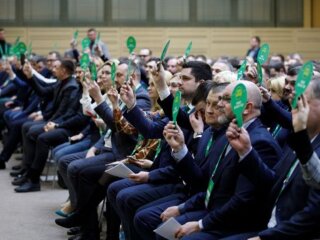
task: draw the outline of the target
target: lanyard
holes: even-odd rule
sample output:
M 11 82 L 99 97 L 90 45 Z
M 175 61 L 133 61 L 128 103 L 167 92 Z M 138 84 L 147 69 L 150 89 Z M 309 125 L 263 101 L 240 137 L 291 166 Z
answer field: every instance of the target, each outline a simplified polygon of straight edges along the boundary
M 154 158 L 154 160 L 157 158 L 161 150 L 162 140 L 160 140 L 158 144 Z
M 140 147 L 142 146 L 144 139 L 144 137 L 140 134 L 139 133 L 137 143 L 132 153 L 131 152 L 131 156 L 135 154 Z
M 207 188 L 205 200 L 205 205 L 207 209 L 208 205 L 212 191 L 214 187 L 215 182 L 214 184 L 213 178 L 215 175 L 219 165 L 226 152 L 226 151 L 228 144 L 226 144 L 223 149 L 222 153 L 221 153 L 219 158 L 215 166 L 211 176 L 209 180 L 208 188 Z
M 272 135 L 275 139 L 279 133 L 281 129 L 281 127 L 278 123 L 275 129 L 272 133 Z
M 205 157 L 207 157 L 210 150 L 212 146 L 213 142 L 213 134 L 209 141 L 206 147 L 205 153 Z
M 280 191 L 276 199 L 275 204 L 276 205 L 281 195 L 288 183 L 290 178 L 292 175 L 299 162 L 298 159 L 296 159 L 290 168 L 290 169 L 286 176 L 285 180 L 284 180 Z

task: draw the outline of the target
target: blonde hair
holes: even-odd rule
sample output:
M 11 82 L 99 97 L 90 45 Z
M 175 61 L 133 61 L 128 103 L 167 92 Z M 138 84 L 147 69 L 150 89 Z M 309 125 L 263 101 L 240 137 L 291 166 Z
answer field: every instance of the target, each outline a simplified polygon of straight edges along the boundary
M 213 81 L 215 83 L 231 83 L 236 81 L 237 79 L 237 75 L 234 73 L 230 71 L 223 71 L 219 73 L 214 76 Z
M 281 98 L 283 94 L 283 89 L 285 85 L 285 78 L 286 77 L 283 76 L 279 77 L 273 78 L 269 80 L 269 86 L 270 92 L 272 92 L 279 96 L 279 98 Z

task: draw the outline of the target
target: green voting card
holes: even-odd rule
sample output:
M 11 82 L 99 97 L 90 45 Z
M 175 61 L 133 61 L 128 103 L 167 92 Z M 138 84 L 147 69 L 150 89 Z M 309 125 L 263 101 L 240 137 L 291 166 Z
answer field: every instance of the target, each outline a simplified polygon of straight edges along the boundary
M 237 80 L 241 80 L 243 76 L 244 72 L 245 74 L 247 62 L 248 61 L 244 60 L 239 69 L 237 75 Z
M 172 113 L 173 121 L 176 126 L 177 123 L 177 116 L 180 108 L 181 102 L 181 91 L 177 91 L 174 98 L 172 109 Z
M 170 44 L 170 40 L 168 41 L 167 42 L 164 48 L 163 49 L 160 59 L 162 63 L 163 62 L 167 52 L 168 48 Z
M 243 124 L 243 118 L 242 114 L 245 109 L 247 101 L 247 92 L 246 88 L 244 84 L 241 83 L 237 85 L 236 86 L 233 91 L 231 97 L 231 108 L 236 118 L 238 127 L 241 128 Z
M 262 65 L 267 61 L 270 51 L 269 45 L 267 44 L 263 44 L 260 48 L 257 58 L 258 63 L 260 63 Z
M 111 75 L 112 85 L 114 88 L 115 84 L 116 71 L 116 67 L 115 63 L 112 63 L 111 68 Z
M 292 102 L 292 108 L 296 108 L 298 99 L 305 91 L 307 88 L 312 78 L 313 72 L 313 64 L 310 60 L 303 65 L 298 74 L 297 79 L 295 85 L 295 94 L 294 98 Z
M 126 43 L 127 44 L 127 48 L 128 48 L 130 54 L 133 52 L 136 47 L 136 41 L 134 37 L 133 36 L 129 36 Z

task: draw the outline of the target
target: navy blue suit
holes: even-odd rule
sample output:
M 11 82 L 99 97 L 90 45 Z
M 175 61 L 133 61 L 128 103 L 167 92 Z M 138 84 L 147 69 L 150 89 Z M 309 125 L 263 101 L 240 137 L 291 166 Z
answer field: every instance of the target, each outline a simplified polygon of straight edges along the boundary
M 255 193 L 256 189 L 245 177 L 241 175 L 238 166 L 239 157 L 232 148 L 223 158 L 213 179 L 215 183 L 215 187 L 211 193 L 207 210 L 204 205 L 205 199 L 205 192 L 200 192 L 185 202 L 184 206 L 179 209 L 182 215 L 176 218 L 181 223 L 202 219 L 204 230 L 207 233 L 213 230 L 219 231 L 219 238 L 228 232 L 236 232 L 245 229 L 256 229 L 262 224 L 253 217 L 255 212 L 256 202 Z M 277 161 L 281 153 L 281 151 L 278 145 L 267 130 L 263 126 L 257 118 L 247 129 L 254 147 L 262 158 L 269 166 L 273 166 Z M 148 218 L 147 209 L 144 210 L 144 218 L 140 218 L 138 222 L 141 224 L 148 224 L 149 220 Z M 209 174 L 211 174 L 217 162 L 219 157 L 216 156 L 210 163 Z M 192 239 L 197 239 L 197 233 L 189 236 Z M 202 180 L 199 174 L 197 181 Z M 224 140 L 227 145 L 227 140 L 224 135 Z M 161 212 L 166 209 L 160 208 Z M 136 226 L 140 225 L 135 221 Z M 187 157 L 181 161 L 186 161 Z M 213 234 L 211 239 L 215 239 Z M 206 151 L 202 148 L 202 152 Z M 207 187 L 207 183 L 203 186 Z M 154 214 L 154 210 L 151 215 Z
M 159 156 L 155 159 L 150 172 L 149 173 L 148 184 L 138 184 L 126 179 L 118 181 L 110 185 L 108 189 L 108 198 L 111 204 L 121 218 L 124 229 L 127 237 L 131 239 L 139 239 L 132 224 L 134 215 L 138 208 L 155 200 L 174 193 L 179 192 L 184 188 L 177 172 L 174 167 L 174 162 L 171 156 L 171 148 L 167 143 L 162 141 L 162 147 Z M 129 122 L 146 138 L 157 138 L 162 137 L 163 128 L 167 124 L 169 120 L 167 117 L 157 121 L 151 120 L 145 117 L 143 113 L 138 109 L 134 108 L 129 112 L 125 112 L 124 115 Z M 197 140 L 193 140 L 192 133 L 190 130 L 183 129 L 184 134 L 187 141 L 192 147 L 193 150 L 197 144 Z
M 275 227 L 263 230 L 252 235 L 258 236 L 262 239 L 278 240 L 293 239 L 301 239 L 305 240 L 312 239 L 320 233 L 318 226 L 320 218 L 320 191 L 312 188 L 307 185 L 303 179 L 300 167 L 297 165 L 280 195 L 281 189 L 290 169 L 294 164 L 297 159 L 296 154 L 287 145 L 284 155 L 275 168 L 271 170 L 262 163 L 254 150 L 239 164 L 248 178 L 257 185 L 259 189 L 263 189 L 264 195 L 261 192 L 262 203 L 261 207 L 265 209 L 264 218 L 266 224 L 271 216 L 271 212 L 276 204 L 276 210 L 275 215 L 277 223 Z M 313 148 L 319 157 L 320 154 L 320 134 L 312 143 Z M 233 239 L 244 239 L 240 235 Z

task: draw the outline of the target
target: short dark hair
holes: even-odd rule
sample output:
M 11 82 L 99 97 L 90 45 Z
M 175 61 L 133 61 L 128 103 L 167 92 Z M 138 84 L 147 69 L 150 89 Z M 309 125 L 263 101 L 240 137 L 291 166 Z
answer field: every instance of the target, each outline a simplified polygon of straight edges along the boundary
M 61 68 L 62 66 L 65 70 L 66 68 L 67 73 L 70 75 L 74 74 L 75 69 L 75 65 L 73 61 L 69 59 L 65 59 L 61 61 Z
M 86 31 L 88 32 L 92 32 L 92 31 L 96 32 L 96 29 L 94 28 L 90 28 Z
M 299 72 L 302 67 L 302 64 L 298 63 L 296 64 L 292 64 L 294 65 L 289 66 L 287 73 L 288 76 L 293 76 L 291 77 L 297 76 Z
M 201 80 L 205 80 L 204 81 L 208 80 L 212 80 L 212 74 L 211 67 L 206 63 L 198 61 L 191 61 L 183 64 L 183 68 L 191 68 L 191 74 L 195 77 L 195 81 L 197 82 Z
M 4 28 L 0 28 L 0 32 L 2 31 L 6 31 L 5 30 Z
M 155 61 L 157 64 L 160 60 L 160 58 L 156 57 L 151 57 L 147 62 L 147 63 L 153 61 Z
M 260 45 L 261 41 L 261 40 L 259 36 L 255 36 L 252 38 L 256 39 L 256 40 Z
M 57 60 L 61 60 L 61 54 L 57 51 L 51 51 L 50 50 L 49 55 L 55 54 L 57 58 Z
M 194 106 L 200 102 L 202 101 L 206 101 L 206 99 L 209 93 L 212 88 L 213 85 L 217 85 L 214 82 L 210 81 L 206 81 L 202 83 L 201 83 L 196 90 L 193 97 L 192 102 L 191 102 L 193 106 Z

